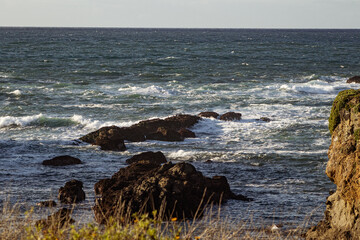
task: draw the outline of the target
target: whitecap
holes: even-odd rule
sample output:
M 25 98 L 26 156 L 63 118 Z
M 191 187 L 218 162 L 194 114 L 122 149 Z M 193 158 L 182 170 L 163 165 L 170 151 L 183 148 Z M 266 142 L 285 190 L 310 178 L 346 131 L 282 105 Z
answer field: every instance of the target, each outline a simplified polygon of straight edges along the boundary
M 16 96 L 18 96 L 22 95 L 22 92 L 19 90 L 15 90 L 9 93 L 12 94 Z
M 18 117 L 10 116 L 0 117 L 0 126 L 1 128 L 14 125 L 19 126 L 25 126 L 31 123 L 32 122 L 37 120 L 44 116 L 41 113 L 37 115 Z
M 174 90 L 165 89 L 165 88 L 158 86 L 154 85 L 146 86 L 135 86 L 127 85 L 126 87 L 120 88 L 117 90 L 122 94 L 127 94 L 125 95 L 136 94 L 143 95 L 162 96 L 169 96 L 176 95 L 178 92 Z

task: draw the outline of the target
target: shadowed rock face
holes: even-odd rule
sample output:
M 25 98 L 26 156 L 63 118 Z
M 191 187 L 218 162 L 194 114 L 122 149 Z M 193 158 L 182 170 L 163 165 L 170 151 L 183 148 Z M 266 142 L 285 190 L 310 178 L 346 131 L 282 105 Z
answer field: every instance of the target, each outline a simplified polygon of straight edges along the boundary
M 219 114 L 215 112 L 203 112 L 199 113 L 200 118 L 201 117 L 210 118 L 215 118 L 215 119 L 219 117 Z
M 85 200 L 85 193 L 83 190 L 83 183 L 80 181 L 76 180 L 72 180 L 68 182 L 66 182 L 65 186 L 60 188 L 59 190 L 58 199 L 59 199 L 61 203 L 71 204 L 73 203 L 77 203 L 82 201 Z
M 53 158 L 49 160 L 45 160 L 41 163 L 44 165 L 53 166 L 64 166 L 69 165 L 82 164 L 82 162 L 80 159 L 66 155 L 62 156 L 60 156 Z
M 145 162 L 159 165 L 167 162 L 166 158 L 163 153 L 159 151 L 158 152 L 154 152 L 148 151 L 150 152 L 145 152 L 135 155 L 129 159 L 126 160 L 126 163 L 131 164 L 140 162 L 144 163 Z
M 326 173 L 330 180 L 337 185 L 337 190 L 327 198 L 325 216 L 323 220 L 319 222 L 317 226 L 311 228 L 306 235 L 306 239 L 359 239 L 360 233 L 360 157 L 360 90 L 347 90 L 339 93 L 333 104 L 331 115 L 329 119 L 329 128 L 332 135 L 331 144 L 328 153 L 329 160 L 327 164 Z
M 48 230 L 56 231 L 60 229 L 66 225 L 71 224 L 75 222 L 71 217 L 72 211 L 66 208 L 62 208 L 55 213 L 47 217 L 47 219 L 43 219 L 39 220 L 35 223 L 35 225 L 40 226 L 43 230 L 47 229 Z
M 360 83 L 360 76 L 354 76 L 350 78 L 347 80 L 347 83 Z
M 147 139 L 165 141 L 182 141 L 186 136 L 182 135 L 179 131 L 184 128 L 189 128 L 196 124 L 201 118 L 197 116 L 189 115 L 177 115 L 163 119 L 153 119 L 142 121 L 129 127 L 124 127 L 110 126 L 101 128 L 80 138 L 80 140 L 92 144 L 101 146 L 102 149 L 119 151 L 127 149 L 123 143 L 123 140 L 127 140 L 133 142 L 139 142 L 144 141 Z
M 230 112 L 228 112 L 220 116 L 220 120 L 227 121 L 241 120 L 241 118 L 242 114 L 240 113 Z
M 208 201 L 215 203 L 224 202 L 228 199 L 251 200 L 241 195 L 235 195 L 231 190 L 226 178 L 222 176 L 216 176 L 212 178 L 204 177 L 201 172 L 197 171 L 194 166 L 188 163 L 183 163 L 173 164 L 170 162 L 161 165 L 149 162 L 140 163 L 136 162 L 125 168 L 122 168 L 109 179 L 104 179 L 95 184 L 95 193 L 102 196 L 97 201 L 93 209 L 94 211 L 96 220 L 100 223 L 105 223 L 110 216 L 120 218 L 117 214 L 117 208 L 120 200 L 124 205 L 124 209 L 128 209 L 132 213 L 141 211 L 150 213 L 155 209 L 159 211 L 163 203 L 164 217 L 167 218 L 171 217 L 186 218 L 193 218 L 196 214 L 198 209 L 202 210 Z

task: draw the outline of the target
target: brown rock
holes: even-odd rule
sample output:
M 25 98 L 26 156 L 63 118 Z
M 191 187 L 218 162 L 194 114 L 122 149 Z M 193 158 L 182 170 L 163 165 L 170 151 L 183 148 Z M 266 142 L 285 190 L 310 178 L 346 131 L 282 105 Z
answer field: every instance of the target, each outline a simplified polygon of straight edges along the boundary
M 51 215 L 46 219 L 42 219 L 37 221 L 35 225 L 39 226 L 44 230 L 50 230 L 53 232 L 55 232 L 59 230 L 65 226 L 71 224 L 75 222 L 71 217 L 72 211 L 66 208 L 63 208 Z
M 55 201 L 51 200 L 47 200 L 49 201 L 43 201 L 36 204 L 37 206 L 44 207 L 55 207 L 57 205 Z
M 49 160 L 45 160 L 41 163 L 44 165 L 51 166 L 64 166 L 69 165 L 82 164 L 82 161 L 79 159 L 71 156 L 65 155 L 63 156 L 61 156 L 55 157 Z
M 220 116 L 220 120 L 228 121 L 241 120 L 241 118 L 242 114 L 240 113 L 230 112 L 228 112 Z
M 68 182 L 66 182 L 65 186 L 60 188 L 59 190 L 58 199 L 59 199 L 61 203 L 71 204 L 73 203 L 77 203 L 82 201 L 85 200 L 85 193 L 82 188 L 83 188 L 83 183 L 80 181 L 76 180 L 72 180 Z
M 159 127 L 156 132 L 149 134 L 146 137 L 146 139 L 150 140 L 169 141 L 183 141 L 184 139 L 178 131 L 172 129 L 168 129 L 163 127 Z
M 337 190 L 327 198 L 325 215 L 323 220 L 318 223 L 317 226 L 311 228 L 306 234 L 306 239 L 357 239 L 360 235 L 360 174 L 360 166 L 359 162 L 360 150 L 360 114 L 359 110 L 360 102 L 360 90 L 347 90 L 339 93 L 333 104 L 329 121 L 329 127 L 332 134 L 330 147 L 328 153 L 329 160 L 327 164 L 326 173 L 329 178 L 337 185 Z
M 219 114 L 215 112 L 203 112 L 199 113 L 199 116 L 202 117 L 209 118 L 213 118 L 217 119 L 219 116 Z
M 271 120 L 271 119 L 267 117 L 262 117 L 259 119 L 255 119 L 259 121 L 270 122 Z
M 137 155 L 135 155 L 129 159 L 126 160 L 126 163 L 131 164 L 139 162 L 145 162 L 159 165 L 167 162 L 166 158 L 163 153 L 159 151 L 158 152 L 154 152 L 148 151 L 150 152 L 144 152 Z
M 183 128 L 178 131 L 178 132 L 182 138 L 194 138 L 196 137 L 195 133 L 190 130 Z
M 354 76 L 350 78 L 347 80 L 347 83 L 360 83 L 360 76 Z
M 129 209 L 131 214 L 140 211 L 150 213 L 155 209 L 159 211 L 163 206 L 164 218 L 176 217 L 180 219 L 187 218 L 192 218 L 204 208 L 207 202 L 214 203 L 224 202 L 230 198 L 245 200 L 251 200 L 241 195 L 236 195 L 231 192 L 229 185 L 225 177 L 218 176 L 211 178 L 204 177 L 201 172 L 197 171 L 194 166 L 188 163 L 182 163 L 174 164 L 168 162 L 162 165 L 147 163 L 135 163 L 121 169 L 109 179 L 104 179 L 95 184 L 95 192 L 101 195 L 93 209 L 94 211 L 96 220 L 100 223 L 105 223 L 110 216 L 120 219 L 119 213 L 116 210 L 120 200 L 123 205 L 122 209 Z

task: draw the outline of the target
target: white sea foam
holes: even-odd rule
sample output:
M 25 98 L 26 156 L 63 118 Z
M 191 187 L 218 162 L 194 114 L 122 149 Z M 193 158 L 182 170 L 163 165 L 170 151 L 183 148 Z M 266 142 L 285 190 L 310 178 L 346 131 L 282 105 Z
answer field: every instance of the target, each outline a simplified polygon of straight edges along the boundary
M 14 95 L 16 96 L 18 96 L 22 95 L 22 92 L 21 91 L 17 89 L 18 90 L 15 90 L 9 93 Z
M 16 117 L 10 116 L 0 117 L 0 127 L 5 127 L 13 125 L 21 126 L 25 126 L 31 123 L 32 122 L 37 120 L 44 116 L 42 115 L 44 114 L 37 114 L 39 115 L 26 116 L 20 117 Z
M 166 89 L 162 87 L 154 85 L 146 86 L 135 86 L 127 85 L 126 87 L 120 88 L 117 90 L 122 94 L 130 95 L 133 94 L 145 95 L 164 96 L 169 96 L 176 95 L 178 92 L 176 90 L 172 90 Z

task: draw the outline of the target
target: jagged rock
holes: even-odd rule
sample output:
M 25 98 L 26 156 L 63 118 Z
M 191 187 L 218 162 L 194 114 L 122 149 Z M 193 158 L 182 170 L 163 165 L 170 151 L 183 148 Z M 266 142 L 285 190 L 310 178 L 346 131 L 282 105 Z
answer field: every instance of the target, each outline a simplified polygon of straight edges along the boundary
M 329 160 L 327 164 L 326 173 L 330 180 L 337 185 L 336 191 L 327 198 L 325 215 L 324 219 L 306 233 L 306 239 L 327 239 L 331 240 L 340 239 L 358 239 L 360 235 L 360 174 L 360 165 L 359 161 L 360 151 L 360 90 L 346 90 L 339 93 L 333 104 L 329 121 L 329 129 L 332 135 L 331 140 L 331 144 L 328 153 Z
M 184 139 L 178 131 L 172 129 L 168 129 L 163 127 L 159 127 L 156 132 L 149 134 L 146 137 L 146 139 L 150 140 L 169 141 L 183 141 Z
M 228 121 L 241 120 L 241 118 L 242 114 L 240 113 L 230 112 L 228 112 L 220 116 L 220 120 Z
M 47 200 L 49 201 L 43 201 L 36 204 L 37 206 L 44 207 L 55 207 L 57 205 L 55 201 L 51 200 Z
M 212 178 L 204 177 L 201 172 L 197 171 L 194 166 L 188 163 L 179 163 L 175 164 L 168 162 L 162 165 L 150 163 L 135 163 L 125 168 L 122 168 L 109 179 L 103 179 L 96 183 L 94 187 L 96 193 L 101 195 L 93 209 L 95 214 L 95 219 L 100 223 L 105 223 L 110 217 L 121 218 L 117 209 L 122 203 L 122 209 L 127 209 L 132 213 L 141 211 L 151 213 L 155 208 L 159 212 L 162 207 L 164 218 L 175 217 L 180 219 L 187 218 L 193 218 L 197 212 L 201 216 L 201 212 L 207 203 L 215 203 L 224 202 L 228 199 L 239 199 L 249 201 L 250 199 L 243 196 L 234 194 L 231 190 L 226 178 L 222 176 L 216 176 Z
M 190 130 L 183 128 L 178 131 L 178 132 L 182 138 L 194 138 L 196 137 L 195 133 Z
M 203 112 L 199 113 L 199 116 L 202 117 L 209 118 L 213 118 L 217 119 L 219 116 L 219 114 L 215 112 Z
M 142 121 L 129 127 L 124 127 L 110 126 L 101 128 L 96 131 L 90 133 L 80 138 L 80 140 L 91 144 L 97 145 L 102 144 L 102 149 L 108 149 L 112 150 L 113 145 L 116 148 L 123 149 L 122 147 L 118 147 L 121 142 L 121 140 L 125 140 L 133 142 L 139 142 L 144 141 L 147 139 L 154 139 L 164 141 L 183 141 L 178 137 L 175 138 L 179 140 L 168 140 L 173 138 L 176 134 L 172 135 L 174 131 L 177 132 L 183 128 L 187 128 L 191 127 L 199 121 L 201 117 L 190 115 L 178 115 L 170 117 L 163 119 L 153 119 Z M 165 138 L 162 129 L 159 133 L 159 128 L 164 129 L 169 132 L 169 134 L 165 134 Z
M 44 160 L 42 163 L 42 165 L 55 166 L 64 166 L 69 165 L 82 164 L 82 161 L 79 159 L 71 156 L 65 155 L 63 156 L 58 156 L 53 158 L 49 160 Z
M 347 83 L 360 83 L 360 76 L 354 76 L 350 78 L 347 80 Z
M 57 231 L 63 227 L 69 224 L 71 224 L 75 222 L 76 221 L 71 218 L 72 211 L 66 208 L 63 208 L 51 215 L 46 219 L 43 219 L 36 221 L 35 226 L 39 226 L 43 229 L 41 230 L 46 230 L 50 229 L 53 231 Z
M 135 155 L 129 159 L 126 160 L 126 163 L 131 164 L 140 162 L 145 163 L 143 162 L 150 163 L 160 165 L 160 164 L 165 163 L 167 162 L 166 158 L 163 153 L 159 151 L 158 152 L 154 152 L 148 151 L 150 152 L 145 152 Z
M 71 204 L 73 203 L 77 203 L 82 201 L 85 200 L 85 193 L 83 190 L 83 184 L 81 181 L 77 180 L 72 180 L 68 182 L 66 182 L 65 186 L 60 188 L 59 190 L 58 199 L 59 199 L 61 203 Z

